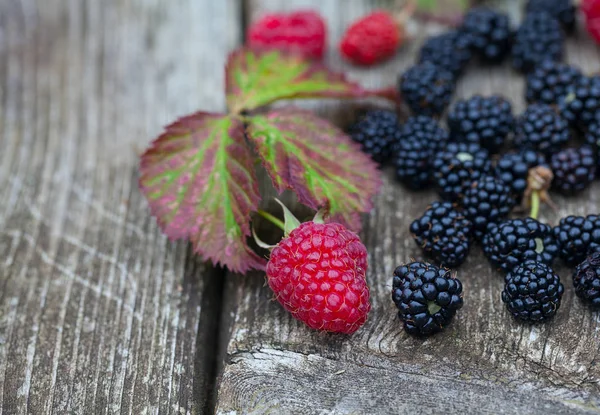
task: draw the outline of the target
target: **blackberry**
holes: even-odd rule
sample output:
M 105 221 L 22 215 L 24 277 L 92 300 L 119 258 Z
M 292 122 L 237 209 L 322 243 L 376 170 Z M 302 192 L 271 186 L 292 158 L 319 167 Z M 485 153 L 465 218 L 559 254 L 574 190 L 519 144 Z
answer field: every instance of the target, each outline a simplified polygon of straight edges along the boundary
M 353 140 L 361 145 L 363 152 L 367 153 L 376 161 L 380 163 L 385 162 L 390 156 L 393 144 L 399 141 L 400 133 L 400 127 L 398 118 L 395 112 L 387 110 L 370 110 L 365 113 L 357 123 L 350 127 L 349 134 Z
M 470 220 L 473 225 L 474 234 L 477 239 L 481 239 L 485 233 L 487 227 L 489 223 L 498 222 L 506 217 L 515 205 L 515 201 L 511 194 L 511 188 L 501 180 L 493 176 L 482 176 L 481 179 L 474 183 L 466 192 L 460 203 L 463 209 L 464 216 Z
M 515 136 L 515 145 L 519 148 L 527 148 L 535 150 L 545 154 L 551 154 L 559 150 L 563 145 L 567 143 L 570 137 L 570 132 L 568 122 L 558 114 L 549 105 L 543 104 L 531 104 L 517 120 Z
M 426 116 L 416 116 L 409 119 L 401 128 L 400 140 L 393 147 L 393 152 L 397 178 L 412 189 L 422 189 L 432 182 L 432 163 L 431 159 L 432 155 L 445 145 L 448 139 L 448 132 L 439 126 L 439 125 L 433 118 Z
M 521 202 L 524 192 L 527 187 L 527 181 L 529 169 L 546 164 L 544 156 L 537 152 L 529 149 L 525 149 L 517 152 L 505 153 L 498 161 L 495 168 L 495 172 L 496 176 L 506 183 L 512 189 L 512 194 L 518 204 Z
M 600 112 L 595 116 L 593 121 L 588 125 L 588 128 L 585 134 L 585 141 L 594 151 L 596 157 L 597 165 L 597 176 L 600 171 Z
M 600 308 L 600 252 L 594 252 L 576 267 L 573 277 L 573 284 L 578 297 L 587 302 L 594 308 Z
M 559 277 L 548 265 L 532 260 L 528 260 L 508 273 L 505 278 L 505 285 L 502 295 L 502 300 L 511 314 L 518 319 L 529 322 L 540 322 L 553 317 L 560 306 L 564 289 Z
M 546 60 L 541 63 L 531 72 L 527 75 L 526 84 L 526 99 L 528 103 L 532 103 L 537 102 L 550 105 L 554 105 L 558 104 L 560 98 L 564 97 L 567 93 L 568 88 L 577 83 L 583 75 L 579 69 L 573 66 L 549 60 Z
M 562 116 L 570 123 L 572 127 L 584 130 L 590 123 L 594 121 L 596 113 L 600 110 L 600 75 L 596 75 L 589 77 L 581 77 L 575 84 L 568 88 L 567 94 L 559 99 L 559 110 Z
M 558 245 L 554 237 L 550 226 L 531 218 L 505 220 L 498 224 L 490 223 L 483 239 L 483 250 L 491 264 L 506 272 L 527 260 L 533 260 L 551 265 L 558 253 Z
M 472 183 L 480 179 L 482 175 L 490 173 L 491 169 L 491 163 L 488 151 L 477 144 L 473 143 L 457 143 L 451 142 L 442 150 L 436 154 L 433 163 L 434 175 L 439 194 L 445 200 L 455 202 L 461 198 Z
M 574 30 L 576 22 L 576 8 L 571 0 L 528 0 L 526 7 L 526 12 L 534 12 L 545 11 L 551 14 L 554 18 L 560 22 L 565 31 L 570 32 Z
M 450 267 L 456 267 L 463 263 L 470 249 L 472 224 L 448 202 L 433 202 L 420 218 L 412 222 L 409 229 L 415 241 L 433 260 L 442 265 Z
M 583 261 L 590 252 L 600 249 L 600 221 L 596 215 L 590 215 L 586 217 L 576 216 L 568 216 L 561 219 L 558 225 L 553 228 L 553 234 L 559 246 L 559 255 L 569 266 L 574 266 Z
M 404 325 L 404 329 L 410 334 L 423 335 L 429 335 L 440 331 L 449 324 L 456 313 L 463 305 L 462 292 L 462 284 L 450 270 L 426 263 L 420 262 L 414 262 L 397 267 L 394 272 L 392 298 L 399 311 L 398 315 Z
M 562 59 L 564 44 L 564 37 L 559 22 L 555 19 L 545 11 L 528 13 L 516 33 L 512 51 L 513 67 L 522 72 L 529 72 L 536 66 L 545 60 L 559 61 Z
M 457 30 L 453 30 L 430 38 L 425 42 L 420 51 L 419 59 L 419 63 L 428 61 L 451 72 L 455 78 L 459 76 L 472 58 L 472 53 L 470 49 L 471 44 L 470 37 L 462 32 Z
M 550 167 L 554 175 L 552 187 L 564 193 L 571 194 L 584 190 L 593 180 L 596 174 L 596 155 L 594 151 L 590 146 L 585 145 L 578 148 L 568 148 L 554 154 L 551 159 Z
M 496 63 L 502 61 L 509 51 L 511 46 L 512 33 L 508 16 L 486 7 L 477 7 L 469 10 L 465 16 L 462 25 L 462 30 L 471 36 L 472 47 L 481 57 L 485 61 Z
M 502 147 L 507 136 L 514 129 L 514 119 L 510 102 L 504 98 L 496 95 L 488 97 L 477 95 L 465 100 L 459 100 L 453 107 L 448 116 L 448 124 L 452 138 L 456 141 L 474 142 L 489 150 L 491 152 L 497 152 Z
M 413 66 L 406 71 L 400 78 L 399 85 L 399 89 L 404 100 L 412 111 L 416 114 L 434 116 L 442 114 L 450 101 L 455 87 L 454 78 L 451 72 L 430 62 L 424 62 Z

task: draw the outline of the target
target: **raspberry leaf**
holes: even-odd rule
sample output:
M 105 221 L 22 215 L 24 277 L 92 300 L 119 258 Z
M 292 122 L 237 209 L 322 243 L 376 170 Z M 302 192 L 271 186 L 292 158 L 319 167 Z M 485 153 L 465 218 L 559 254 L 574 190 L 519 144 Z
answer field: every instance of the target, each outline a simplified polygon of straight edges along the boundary
M 278 51 L 262 52 L 255 51 L 244 47 L 230 55 L 226 69 L 226 91 L 228 108 L 234 113 L 255 109 L 281 99 L 319 97 L 341 98 L 375 96 L 379 96 L 393 100 L 397 98 L 395 89 L 391 88 L 371 91 L 363 88 L 355 83 L 348 81 L 342 73 L 333 72 L 320 63 L 304 59 L 300 56 L 287 54 Z
M 314 209 L 326 208 L 332 220 L 343 223 L 356 231 L 361 228 L 360 213 L 369 211 L 372 207 L 371 200 L 381 185 L 377 165 L 366 155 L 360 151 L 359 146 L 335 126 L 308 111 L 294 108 L 284 108 L 248 118 L 248 137 L 254 143 L 274 186 L 279 193 L 292 188 L 297 194 L 300 202 Z
M 244 272 L 250 269 L 263 269 L 264 261 L 247 246 L 246 238 L 250 233 L 249 224 L 251 211 L 256 210 L 260 199 L 251 151 L 245 141 L 242 121 L 227 115 L 199 112 L 183 118 L 170 125 L 141 157 L 139 186 L 149 202 L 150 208 L 164 233 L 171 239 L 188 239 L 192 242 L 194 250 L 206 260 L 223 265 L 236 272 Z

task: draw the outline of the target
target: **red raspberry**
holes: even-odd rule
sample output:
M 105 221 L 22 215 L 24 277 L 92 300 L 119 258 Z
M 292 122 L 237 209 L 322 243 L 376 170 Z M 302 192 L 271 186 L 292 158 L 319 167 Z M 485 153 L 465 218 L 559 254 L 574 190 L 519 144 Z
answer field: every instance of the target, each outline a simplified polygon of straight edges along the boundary
M 360 19 L 351 25 L 346 32 L 340 44 L 340 53 L 347 59 L 355 64 L 364 65 L 371 65 L 382 61 L 394 55 L 397 48 L 401 40 L 401 32 L 397 23 L 391 15 L 384 11 L 376 11 Z
M 263 50 L 276 49 L 300 54 L 306 58 L 313 59 L 322 59 L 325 50 L 326 38 L 326 26 L 322 17 L 314 11 L 298 11 L 288 14 L 267 14 L 249 27 L 247 37 L 249 46 L 256 49 Z
M 314 329 L 351 334 L 364 324 L 370 309 L 369 292 L 365 276 L 367 268 L 367 251 L 357 235 L 338 223 L 320 224 L 313 222 L 305 222 L 295 229 L 272 250 L 266 270 L 268 283 L 280 303 L 295 317 Z
M 585 17 L 586 23 L 586 28 L 590 35 L 595 39 L 597 43 L 600 43 L 600 0 L 584 0 L 581 4 L 581 8 Z

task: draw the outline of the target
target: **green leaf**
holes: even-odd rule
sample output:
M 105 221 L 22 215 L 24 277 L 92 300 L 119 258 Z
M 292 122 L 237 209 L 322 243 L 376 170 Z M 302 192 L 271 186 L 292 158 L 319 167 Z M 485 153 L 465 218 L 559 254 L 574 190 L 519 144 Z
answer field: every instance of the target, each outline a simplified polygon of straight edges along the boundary
M 450 25 L 457 25 L 461 22 L 463 13 L 471 6 L 471 0 L 417 0 L 417 8 L 416 15 L 424 20 L 438 21 L 438 22 Z
M 279 51 L 259 52 L 244 47 L 230 55 L 226 69 L 226 91 L 228 108 L 235 113 L 260 107 L 281 99 L 317 97 L 328 97 L 335 98 L 377 96 L 393 99 L 397 99 L 395 88 L 370 91 L 365 89 L 354 83 L 347 80 L 343 74 L 334 72 L 317 62 L 306 60 L 299 56 L 286 54 Z
M 372 198 L 377 192 L 381 184 L 380 173 L 375 162 L 361 152 L 359 146 L 340 130 L 325 120 L 308 111 L 292 108 L 283 108 L 261 115 L 248 118 L 248 137 L 254 143 L 278 193 L 290 188 L 297 193 L 300 202 L 314 209 L 328 208 L 331 219 L 345 224 L 358 232 L 361 226 L 360 213 L 369 211 L 372 207 Z
M 183 118 L 168 127 L 141 157 L 139 187 L 148 200 L 152 212 L 164 233 L 171 239 L 190 239 L 195 251 L 205 259 L 223 265 L 236 272 L 245 272 L 250 269 L 263 269 L 265 261 L 252 251 L 246 243 L 246 237 L 250 235 L 250 212 L 257 209 L 260 198 L 251 152 L 244 138 L 243 126 L 240 120 L 224 115 L 199 112 Z

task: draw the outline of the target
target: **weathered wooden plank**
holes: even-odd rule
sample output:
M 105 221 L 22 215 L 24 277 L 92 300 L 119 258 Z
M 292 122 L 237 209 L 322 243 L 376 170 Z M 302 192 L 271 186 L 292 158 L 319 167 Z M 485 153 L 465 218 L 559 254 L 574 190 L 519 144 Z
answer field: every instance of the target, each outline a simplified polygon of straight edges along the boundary
M 372 310 L 366 325 L 353 336 L 340 336 L 313 332 L 294 320 L 275 301 L 260 272 L 250 276 L 227 275 L 224 313 L 232 312 L 227 349 L 229 360 L 223 371 L 216 413 L 399 413 L 577 413 L 598 412 L 600 405 L 600 368 L 598 364 L 600 333 L 600 313 L 592 312 L 574 297 L 569 269 L 557 266 L 566 288 L 563 305 L 556 318 L 547 324 L 532 326 L 517 323 L 509 316 L 499 298 L 503 283 L 501 275 L 492 270 L 477 246 L 459 272 L 465 288 L 465 307 L 446 331 L 427 339 L 415 338 L 404 333 L 391 300 L 391 274 L 398 264 L 423 256 L 410 237 L 407 226 L 436 197 L 433 192 L 412 193 L 394 181 L 392 171 L 384 170 L 384 187 L 376 202 L 376 208 L 366 219 L 367 226 L 361 235 L 370 253 L 368 278 L 371 288 Z M 524 108 L 522 77 L 512 72 L 508 64 L 501 68 L 471 68 L 459 84 L 456 97 L 500 93 L 512 99 L 517 113 Z M 290 9 L 306 5 L 319 9 L 328 19 L 333 47 L 349 21 L 381 3 L 257 0 L 252 2 L 251 17 L 265 10 Z M 371 86 L 383 86 L 395 82 L 398 73 L 413 62 L 419 38 L 435 27 L 417 29 L 415 42 L 405 48 L 394 61 L 371 70 L 353 68 L 340 61 L 335 51 L 329 54 L 331 65 L 348 70 L 351 77 Z M 556 214 L 544 209 L 541 220 L 554 223 L 567 214 L 598 213 L 600 184 L 575 198 L 555 197 L 560 209 Z M 584 33 L 569 40 L 567 59 L 589 71 L 597 70 L 600 62 L 596 48 Z M 321 104 L 312 106 L 342 125 L 347 125 L 352 116 L 353 106 L 346 103 Z
M 223 66 L 227 52 L 239 42 L 240 5 L 237 1 L 157 0 L 56 1 L 24 0 L 0 2 L 0 363 L 0 414 L 43 413 L 189 413 L 201 411 L 205 403 L 209 368 L 205 365 L 211 354 L 212 323 L 198 325 L 203 320 L 214 321 L 220 304 L 214 302 L 214 272 L 194 260 L 185 243 L 170 244 L 157 228 L 137 187 L 137 154 L 169 121 L 199 108 L 213 110 L 224 109 Z

